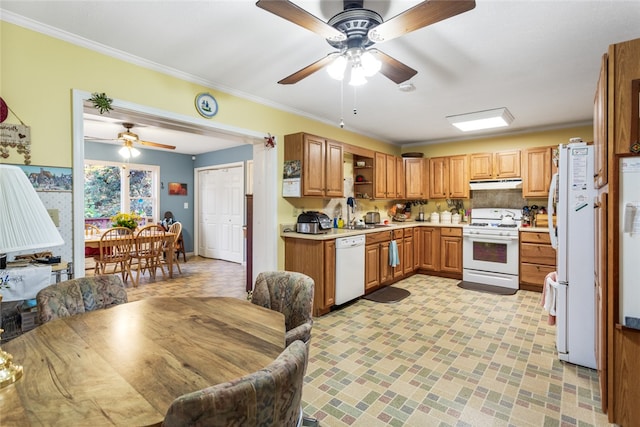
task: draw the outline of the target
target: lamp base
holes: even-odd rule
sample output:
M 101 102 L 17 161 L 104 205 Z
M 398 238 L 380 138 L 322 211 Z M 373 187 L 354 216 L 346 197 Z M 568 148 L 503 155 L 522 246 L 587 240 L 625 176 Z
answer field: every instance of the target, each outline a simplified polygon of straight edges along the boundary
M 23 373 L 23 367 L 12 363 L 13 356 L 5 351 L 0 350 L 0 389 L 5 387 L 16 382 L 22 377 Z

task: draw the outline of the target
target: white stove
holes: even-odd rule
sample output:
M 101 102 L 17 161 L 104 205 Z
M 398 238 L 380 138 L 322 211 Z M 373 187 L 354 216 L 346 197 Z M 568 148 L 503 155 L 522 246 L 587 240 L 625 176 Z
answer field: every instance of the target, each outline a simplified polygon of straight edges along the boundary
M 472 210 L 471 220 L 469 225 L 463 228 L 463 280 L 473 282 L 516 289 L 519 287 L 518 272 L 519 263 L 518 248 L 518 228 L 521 224 L 521 213 L 518 209 L 500 208 L 477 208 Z

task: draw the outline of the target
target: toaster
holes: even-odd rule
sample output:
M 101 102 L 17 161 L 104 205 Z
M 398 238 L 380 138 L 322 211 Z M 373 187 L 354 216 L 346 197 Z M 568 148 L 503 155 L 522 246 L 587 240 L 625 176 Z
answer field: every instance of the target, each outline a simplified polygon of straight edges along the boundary
M 313 211 L 307 211 L 299 215 L 297 219 L 296 231 L 300 233 L 311 234 L 319 234 L 329 232 L 332 228 L 332 221 L 327 215 L 321 212 Z
M 379 212 L 367 212 L 365 216 L 365 223 L 368 224 L 379 224 L 380 222 L 380 216 Z

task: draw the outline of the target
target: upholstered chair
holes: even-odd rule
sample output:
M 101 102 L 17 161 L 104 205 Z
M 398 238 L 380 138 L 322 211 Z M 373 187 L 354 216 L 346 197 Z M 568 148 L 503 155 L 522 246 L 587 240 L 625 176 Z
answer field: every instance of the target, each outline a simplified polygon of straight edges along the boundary
M 120 304 L 128 302 L 127 294 L 122 279 L 117 275 L 98 275 L 64 281 L 41 289 L 36 296 L 38 315 L 41 323 L 45 323 L 58 318 L 67 317 L 89 311 L 108 308 Z
M 286 334 L 286 344 L 288 345 L 296 340 L 301 340 L 306 343 L 310 341 L 313 322 L 312 314 L 314 291 L 314 281 L 308 276 L 301 273 L 285 271 L 273 271 L 271 272 L 260 272 L 256 280 L 251 298 L 252 303 L 281 313 L 285 316 Z
M 309 353 L 306 346 L 302 341 L 295 341 L 282 352 L 277 359 L 265 368 L 240 378 L 180 396 L 172 402 L 161 426 L 168 427 L 198 426 L 215 427 L 242 426 L 289 427 L 298 426 L 301 421 L 301 403 L 304 378 L 304 371 Z

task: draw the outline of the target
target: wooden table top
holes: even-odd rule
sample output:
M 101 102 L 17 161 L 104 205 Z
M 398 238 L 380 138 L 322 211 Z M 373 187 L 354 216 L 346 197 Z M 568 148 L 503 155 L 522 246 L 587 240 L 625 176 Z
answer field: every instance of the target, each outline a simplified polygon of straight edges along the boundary
M 14 363 L 24 367 L 23 379 L 0 390 L 0 422 L 3 426 L 24 425 L 149 425 L 161 422 L 172 401 L 180 395 L 233 379 L 261 369 L 273 361 L 285 349 L 285 325 L 283 314 L 234 298 L 150 298 L 49 322 L 3 345 L 3 350 L 13 355 Z

